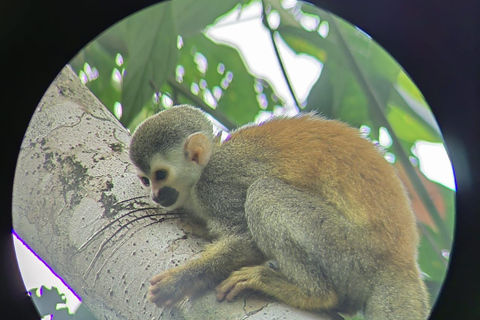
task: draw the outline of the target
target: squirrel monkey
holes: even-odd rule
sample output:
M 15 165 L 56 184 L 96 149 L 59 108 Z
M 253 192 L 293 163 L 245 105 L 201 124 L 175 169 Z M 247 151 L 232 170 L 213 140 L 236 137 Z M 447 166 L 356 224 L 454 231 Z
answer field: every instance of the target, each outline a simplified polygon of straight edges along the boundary
M 168 211 L 179 208 L 204 222 L 215 240 L 207 246 L 201 257 L 156 275 L 150 282 L 148 299 L 160 307 L 172 306 L 185 298 L 215 287 L 218 300 L 232 300 L 241 291 L 247 289 L 259 290 L 291 306 L 308 310 L 325 310 L 353 314 L 360 310 L 368 320 L 424 320 L 428 314 L 428 296 L 416 261 L 418 240 L 415 219 L 405 191 L 393 168 L 375 148 L 373 144 L 360 136 L 357 130 L 341 122 L 310 114 L 272 119 L 259 125 L 248 125 L 235 130 L 224 143 L 213 135 L 212 124 L 201 110 L 187 105 L 182 105 L 165 110 L 145 120 L 136 130 L 131 141 L 130 156 L 142 183 L 150 189 L 152 199 Z M 278 268 L 269 267 L 265 262 L 275 260 Z

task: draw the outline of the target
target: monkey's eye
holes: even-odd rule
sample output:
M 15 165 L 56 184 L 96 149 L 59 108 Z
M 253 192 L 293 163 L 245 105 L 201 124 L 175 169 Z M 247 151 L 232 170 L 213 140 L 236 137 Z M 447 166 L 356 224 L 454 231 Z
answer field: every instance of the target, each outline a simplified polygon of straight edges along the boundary
M 162 180 L 164 180 L 165 179 L 167 175 L 167 171 L 165 170 L 159 170 L 155 172 L 155 177 L 157 181 Z
M 150 182 L 148 178 L 144 177 L 140 177 L 140 179 L 143 185 L 148 186 L 150 185 Z

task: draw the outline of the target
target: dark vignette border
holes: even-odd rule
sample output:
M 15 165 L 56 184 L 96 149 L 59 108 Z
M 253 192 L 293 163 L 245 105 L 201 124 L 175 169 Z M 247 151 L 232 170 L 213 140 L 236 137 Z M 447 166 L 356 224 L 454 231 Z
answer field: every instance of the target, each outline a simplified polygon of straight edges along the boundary
M 421 90 L 432 109 L 443 133 L 457 177 L 457 222 L 454 249 L 451 256 L 452 262 L 443 291 L 432 315 L 432 319 L 475 319 L 480 313 L 480 267 L 478 246 L 480 242 L 480 197 L 475 194 L 480 178 L 479 164 L 480 112 L 479 86 L 480 78 L 480 2 L 473 0 L 458 0 L 454 2 L 431 0 L 311 0 L 315 5 L 332 12 L 365 30 L 399 62 Z M 17 319 L 38 319 L 35 309 L 26 294 L 15 260 L 11 235 L 11 201 L 13 176 L 19 148 L 32 113 L 46 90 L 60 70 L 83 46 L 108 27 L 130 14 L 159 1 L 149 0 L 112 0 L 71 2 L 67 1 L 5 0 L 0 6 L 0 74 L 2 81 L 0 99 L 3 143 L 2 198 L 0 271 L 1 275 L 0 308 L 2 315 Z

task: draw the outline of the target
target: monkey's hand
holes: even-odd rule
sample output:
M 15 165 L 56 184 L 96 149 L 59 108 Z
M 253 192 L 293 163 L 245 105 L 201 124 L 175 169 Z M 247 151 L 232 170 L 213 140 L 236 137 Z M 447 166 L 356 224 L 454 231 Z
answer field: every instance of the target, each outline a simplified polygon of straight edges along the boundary
M 227 277 L 231 272 L 244 266 L 263 262 L 264 258 L 262 253 L 257 249 L 248 236 L 236 235 L 229 235 L 218 240 L 207 246 L 201 257 L 190 261 L 186 264 L 175 268 L 170 269 L 152 278 L 148 295 L 148 299 L 159 307 L 171 307 L 185 298 L 195 296 L 197 293 L 204 292 Z
M 184 280 L 182 276 L 184 270 L 181 266 L 176 268 L 173 268 L 166 271 L 153 277 L 150 281 L 151 286 L 148 293 L 148 300 L 160 307 L 170 307 L 179 302 L 191 294 L 188 284 Z

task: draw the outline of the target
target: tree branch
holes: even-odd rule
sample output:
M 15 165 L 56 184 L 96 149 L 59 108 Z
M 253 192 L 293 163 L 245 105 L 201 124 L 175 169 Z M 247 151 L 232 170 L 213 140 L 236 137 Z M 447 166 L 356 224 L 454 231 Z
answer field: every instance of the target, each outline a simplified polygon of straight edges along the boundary
M 153 210 L 130 163 L 128 154 L 129 134 L 115 118 L 80 81 L 67 65 L 57 77 L 47 91 L 34 114 L 23 141 L 15 174 L 13 198 L 13 222 L 16 233 L 81 297 L 83 302 L 98 319 L 218 319 L 275 318 L 318 319 L 318 315 L 292 309 L 257 294 L 246 296 L 230 303 L 216 301 L 214 290 L 209 291 L 199 298 L 183 303 L 179 309 L 162 310 L 147 301 L 148 280 L 154 275 L 169 268 L 183 263 L 201 251 L 205 241 L 194 235 L 195 228 L 176 219 L 165 218 L 157 208 Z M 324 315 L 323 319 L 332 319 Z

